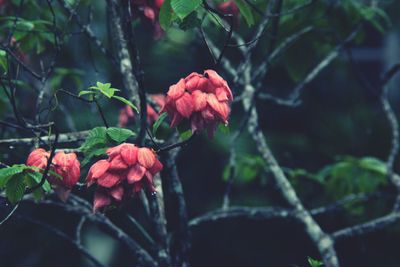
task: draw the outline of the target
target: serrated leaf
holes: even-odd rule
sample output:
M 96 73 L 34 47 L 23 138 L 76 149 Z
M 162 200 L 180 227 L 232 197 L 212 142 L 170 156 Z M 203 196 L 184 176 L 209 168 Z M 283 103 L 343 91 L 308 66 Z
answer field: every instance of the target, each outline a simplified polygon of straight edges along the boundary
M 6 168 L 0 169 L 0 188 L 2 188 L 5 186 L 12 176 L 23 172 L 24 171 L 29 168 L 25 165 L 21 164 L 17 164 L 19 165 L 14 165 Z
M 96 147 L 97 149 L 99 145 L 106 146 L 107 142 L 107 131 L 105 127 L 97 127 L 95 128 L 94 128 L 90 131 L 88 136 L 85 141 L 81 146 L 79 149 L 86 155 L 87 154 Z
M 191 1 L 185 0 L 171 0 L 171 6 L 173 10 L 177 15 L 180 19 L 183 19 L 198 8 L 200 6 L 201 2 L 201 0 L 189 0 Z
M 165 0 L 162 6 L 161 7 L 159 15 L 159 21 L 161 26 L 164 31 L 167 31 L 171 25 L 172 23 L 173 14 L 173 10 L 171 6 L 171 0 Z
M 153 125 L 153 129 L 152 130 L 154 137 L 156 134 L 158 129 L 165 119 L 169 115 L 165 112 L 161 114 Z
M 107 149 L 108 148 L 98 148 L 100 149 L 96 149 L 87 154 L 85 157 L 81 162 L 81 166 L 86 166 L 92 159 L 92 158 L 100 156 L 105 154 Z
M 36 184 L 40 183 L 42 179 L 43 176 L 44 175 L 38 172 L 30 172 L 26 174 L 28 175 L 27 176 L 31 178 L 32 178 L 32 180 L 36 182 Z
M 139 112 L 136 106 L 130 101 L 122 97 L 118 96 L 113 95 L 115 96 L 111 97 L 114 98 L 124 103 L 124 104 L 128 105 L 132 108 L 138 113 L 139 113 Z
M 49 182 L 47 180 L 43 183 L 42 188 L 45 192 L 51 192 L 52 190 L 52 188 Z
M 118 143 L 121 143 L 125 141 L 130 137 L 135 135 L 136 134 L 132 131 L 128 129 L 113 127 L 111 127 L 107 129 L 107 134 L 110 138 Z
M 24 181 L 24 177 L 21 175 L 15 175 L 7 182 L 6 187 L 6 196 L 9 201 L 13 204 L 14 204 L 21 200 L 24 194 L 25 188 L 26 186 Z
M 241 14 L 245 19 L 248 25 L 250 26 L 254 25 L 255 21 L 254 22 L 254 17 L 251 9 L 249 5 L 243 0 L 235 0 L 235 2 L 237 5 L 239 9 Z
M 29 172 L 31 173 L 27 173 L 25 177 L 25 182 L 28 187 L 28 188 L 32 188 L 36 186 L 40 181 L 42 177 L 43 176 L 39 173 L 33 172 Z M 43 197 L 44 193 L 44 190 L 41 188 L 36 188 L 32 193 L 33 196 L 35 200 L 39 200 Z

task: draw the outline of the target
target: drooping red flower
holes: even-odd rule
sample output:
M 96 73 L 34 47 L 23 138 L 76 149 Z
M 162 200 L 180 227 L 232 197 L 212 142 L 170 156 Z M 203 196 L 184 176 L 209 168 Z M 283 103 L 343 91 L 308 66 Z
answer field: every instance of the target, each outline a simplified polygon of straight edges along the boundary
M 119 115 L 118 122 L 119 120 L 118 126 L 121 127 L 126 127 L 127 124 L 135 119 L 135 115 L 133 109 L 129 106 L 127 105 L 121 109 Z M 155 109 L 149 104 L 147 106 L 147 122 L 150 126 L 151 125 L 158 119 L 159 115 Z M 160 108 L 164 105 L 165 101 L 165 96 L 160 94 L 153 94 L 155 95 L 150 95 L 151 100 Z
M 200 131 L 206 129 L 210 137 L 212 137 L 218 124 L 220 123 L 227 124 L 230 111 L 229 103 L 234 99 L 232 93 L 226 81 L 213 70 L 206 70 L 203 75 L 195 72 L 171 86 L 167 94 L 166 103 L 160 112 L 166 111 L 171 119 L 171 127 L 177 126 L 182 120 L 187 119 L 190 121 L 192 132 Z
M 49 176 L 48 180 L 52 184 L 54 189 L 62 201 L 66 201 L 73 186 L 78 182 L 80 175 L 80 164 L 75 153 L 67 153 L 61 152 L 56 153 L 52 161 L 52 170 L 56 173 L 62 177 L 62 180 L 58 177 Z
M 106 206 L 113 205 L 119 205 L 123 199 L 128 198 L 143 189 L 144 187 L 151 191 L 155 190 L 153 186 L 153 176 L 162 170 L 163 166 L 157 157 L 154 151 L 148 148 L 140 148 L 132 144 L 124 143 L 115 147 L 109 148 L 106 152 L 109 157 L 104 160 L 100 160 L 91 166 L 86 180 L 88 187 L 95 183 L 97 186 L 94 202 L 94 211 Z
M 161 38 L 163 33 L 158 20 L 159 13 L 164 0 L 131 0 L 132 11 L 132 15 L 135 16 L 139 16 L 146 19 L 147 20 L 151 23 L 152 23 L 154 32 L 154 37 L 157 39 Z
M 75 153 L 65 153 L 61 151 L 56 153 L 52 160 L 52 163 L 50 167 L 50 171 L 58 175 L 49 174 L 47 179 L 51 184 L 53 188 L 61 200 L 66 201 L 73 186 L 78 182 L 80 175 L 80 164 Z M 47 167 L 47 163 L 51 153 L 39 147 L 30 153 L 27 160 L 26 165 L 30 166 L 34 166 L 38 168 L 42 171 Z
M 134 112 L 132 108 L 128 105 L 125 105 L 120 111 L 118 119 L 118 126 L 121 127 L 126 127 L 126 126 L 130 120 L 134 118 Z
M 45 169 L 47 165 L 48 160 L 50 156 L 50 152 L 43 150 L 45 149 L 40 148 L 33 150 L 29 155 L 26 162 L 27 167 L 28 166 L 32 166 L 36 167 L 40 169 Z
M 237 17 L 240 13 L 240 11 L 235 1 L 231 0 L 229 1 L 223 2 L 218 5 L 217 8 L 220 11 L 225 14 L 231 14 L 235 17 Z

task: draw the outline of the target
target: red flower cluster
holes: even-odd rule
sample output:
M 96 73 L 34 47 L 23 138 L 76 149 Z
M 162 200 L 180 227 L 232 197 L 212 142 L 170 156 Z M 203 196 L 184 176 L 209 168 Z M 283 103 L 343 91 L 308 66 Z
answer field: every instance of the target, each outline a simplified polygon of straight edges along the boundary
M 138 15 L 142 15 L 152 23 L 154 30 L 154 35 L 157 39 L 161 37 L 163 33 L 160 25 L 158 21 L 158 17 L 160 10 L 161 7 L 164 1 L 165 0 L 131 0 L 132 10 L 134 16 Z
M 119 120 L 118 126 L 121 127 L 126 127 L 129 121 L 133 120 L 135 119 L 135 115 L 133 109 L 129 106 L 127 105 L 121 109 L 119 115 L 118 122 Z M 158 119 L 159 115 L 149 103 L 147 106 L 147 122 L 150 126 L 152 124 Z M 150 95 L 150 97 L 160 109 L 165 103 L 165 96 L 161 94 L 153 94 L 155 95 Z
M 206 129 L 211 138 L 214 134 L 216 127 L 219 123 L 227 124 L 230 111 L 229 103 L 233 100 L 232 93 L 226 81 L 213 70 L 206 70 L 203 75 L 196 73 L 191 74 L 170 87 L 167 94 L 166 103 L 160 112 L 166 111 L 171 118 L 171 127 L 175 127 L 184 119 L 189 119 L 191 124 L 191 128 L 193 132 L 199 131 Z
M 237 17 L 238 16 L 240 12 L 238 7 L 235 2 L 236 1 L 231 0 L 229 1 L 220 3 L 217 7 L 218 10 L 225 14 L 231 14 L 235 17 Z
M 80 175 L 80 164 L 75 153 L 71 153 L 57 152 L 53 158 L 50 170 L 55 173 L 62 177 L 61 178 L 57 176 L 49 174 L 48 180 L 52 185 L 55 191 L 61 200 L 66 201 L 73 186 L 78 182 Z M 30 153 L 27 160 L 26 165 L 30 166 L 34 166 L 42 170 L 43 170 L 47 167 L 47 163 L 51 153 L 39 147 Z
M 153 176 L 162 170 L 163 166 L 156 156 L 155 152 L 148 148 L 140 148 L 132 144 L 124 143 L 115 147 L 109 148 L 106 152 L 109 158 L 105 160 L 100 160 L 91 166 L 87 178 L 87 185 L 90 186 L 95 182 L 98 186 L 95 194 L 93 207 L 94 211 L 106 206 L 113 205 L 118 205 L 125 199 L 140 191 L 143 187 L 147 187 L 149 190 L 154 191 L 153 182 Z

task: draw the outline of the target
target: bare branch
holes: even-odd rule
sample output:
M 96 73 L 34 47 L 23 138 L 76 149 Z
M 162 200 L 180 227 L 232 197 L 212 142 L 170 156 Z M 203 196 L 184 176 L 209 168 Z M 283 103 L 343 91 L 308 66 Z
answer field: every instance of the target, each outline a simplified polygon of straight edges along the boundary
M 398 222 L 400 219 L 400 213 L 396 212 L 389 214 L 380 218 L 372 220 L 368 222 L 351 227 L 346 228 L 332 233 L 332 237 L 336 240 L 365 234 L 370 232 L 377 231 Z

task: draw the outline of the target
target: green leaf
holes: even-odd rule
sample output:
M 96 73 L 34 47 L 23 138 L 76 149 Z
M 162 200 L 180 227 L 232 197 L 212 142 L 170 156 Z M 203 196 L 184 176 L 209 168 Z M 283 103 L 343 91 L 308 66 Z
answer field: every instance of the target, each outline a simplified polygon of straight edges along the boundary
M 87 165 L 93 158 L 97 158 L 101 156 L 105 156 L 106 155 L 107 148 L 105 147 L 101 148 L 99 148 L 86 153 L 84 158 L 81 162 L 81 165 L 82 167 Z M 107 157 L 103 157 L 105 158 Z
M 188 140 L 193 134 L 191 130 L 186 130 L 188 131 L 181 132 L 179 133 L 180 137 L 181 140 L 184 141 Z
M 29 168 L 25 165 L 24 164 L 20 164 L 18 165 L 14 165 L 6 168 L 0 169 L 0 188 L 4 188 L 4 187 L 13 175 L 19 174 Z
M 172 23 L 173 13 L 173 11 L 171 5 L 171 0 L 165 0 L 162 6 L 161 7 L 159 15 L 159 21 L 161 26 L 164 31 L 167 31 L 170 27 Z
M 197 13 L 198 12 L 193 12 L 183 19 L 183 21 L 179 24 L 179 28 L 185 31 L 188 30 L 195 28 L 197 28 L 201 26 L 201 20 L 198 18 Z
M 106 83 L 104 84 L 100 82 L 97 82 L 95 86 L 90 87 L 90 89 L 94 90 L 98 90 L 104 95 L 109 98 L 113 97 L 115 93 L 116 92 L 121 90 L 114 88 L 112 88 L 110 83 Z
M 81 162 L 81 166 L 84 166 L 88 164 L 92 159 L 92 158 L 100 156 L 105 154 L 107 149 L 108 148 L 99 148 L 91 151 L 87 154 L 86 154 L 84 159 Z
M 341 157 L 337 162 L 322 169 L 316 176 L 322 182 L 324 182 L 328 194 L 335 199 L 339 199 L 349 194 L 366 193 L 371 193 L 377 190 L 381 186 L 385 185 L 387 182 L 387 175 L 386 164 L 381 160 L 371 157 L 358 158 L 350 157 Z
M 363 18 L 371 23 L 376 29 L 382 33 L 391 26 L 391 21 L 389 17 L 384 10 L 381 9 L 375 6 L 365 6 L 363 7 L 359 7 L 359 11 Z
M 173 10 L 177 15 L 180 19 L 183 19 L 198 8 L 200 6 L 201 2 L 201 0 L 189 0 L 191 1 L 185 0 L 171 0 L 171 6 Z
M 6 196 L 9 201 L 13 204 L 14 204 L 21 200 L 24 194 L 25 189 L 26 185 L 24 181 L 24 177 L 21 175 L 15 175 L 7 182 L 6 187 Z
M 104 147 L 105 147 L 107 143 L 107 131 L 105 127 L 98 127 L 94 128 L 90 131 L 88 136 L 85 141 L 81 146 L 79 149 L 85 154 L 89 154 L 92 150 L 96 148 L 96 150 L 99 146 Z
M 135 135 L 135 133 L 128 129 L 113 127 L 107 129 L 107 134 L 110 138 L 118 143 L 121 143 L 125 141 L 130 137 Z
M 153 127 L 152 131 L 154 136 L 156 135 L 158 129 L 163 122 L 166 118 L 168 114 L 165 112 L 161 114 L 153 125 Z
M 52 190 L 52 188 L 49 182 L 47 180 L 43 183 L 42 188 L 45 192 L 51 192 Z
M 248 25 L 250 26 L 254 25 L 255 21 L 254 22 L 254 17 L 251 9 L 249 5 L 243 0 L 235 0 L 235 2 L 237 5 L 239 9 L 241 14 L 245 19 Z
M 38 172 L 29 172 L 31 173 L 27 173 L 28 178 L 29 177 L 33 179 L 32 180 L 36 182 L 36 184 L 40 183 L 42 179 L 43 176 L 44 175 Z
M 118 96 L 113 95 L 115 96 L 112 97 L 122 102 L 127 105 L 128 105 L 132 108 L 138 113 L 139 113 L 139 112 L 136 106 L 130 101 L 122 97 Z
M 311 267 L 319 267 L 323 265 L 324 264 L 320 261 L 314 259 L 310 257 L 308 257 L 308 259 L 307 259 L 309 264 L 310 264 Z

